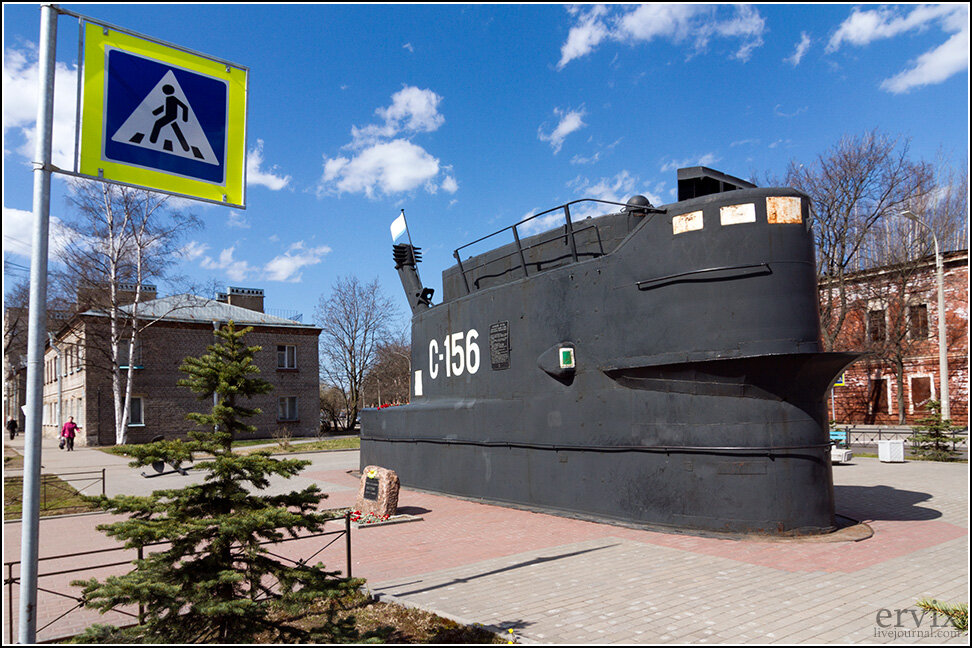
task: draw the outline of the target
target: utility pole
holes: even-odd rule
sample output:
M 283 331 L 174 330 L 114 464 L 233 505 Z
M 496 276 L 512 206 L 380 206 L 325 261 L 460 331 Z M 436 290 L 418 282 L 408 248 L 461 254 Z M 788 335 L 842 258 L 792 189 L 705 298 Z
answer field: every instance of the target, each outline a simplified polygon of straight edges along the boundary
M 22 523 L 19 633 L 19 644 L 36 644 L 40 480 L 41 458 L 41 429 L 44 339 L 46 316 L 51 168 L 55 52 L 57 25 L 57 10 L 52 4 L 41 5 L 38 76 L 39 80 L 39 95 L 33 168 L 33 211 L 34 225 L 32 242 L 28 331 L 25 442 Z

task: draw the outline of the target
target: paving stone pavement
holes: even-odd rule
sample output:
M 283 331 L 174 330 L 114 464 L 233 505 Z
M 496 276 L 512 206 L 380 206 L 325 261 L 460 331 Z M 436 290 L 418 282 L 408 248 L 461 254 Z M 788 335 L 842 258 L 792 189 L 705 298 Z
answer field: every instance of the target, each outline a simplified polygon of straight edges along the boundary
M 864 457 L 833 468 L 838 512 L 868 522 L 875 534 L 865 541 L 816 543 L 744 541 L 652 532 L 485 504 L 405 489 L 400 494 L 400 510 L 423 518 L 418 522 L 358 529 L 353 532 L 353 574 L 367 579 L 371 592 L 465 621 L 511 630 L 522 643 L 965 643 L 913 605 L 922 596 L 953 602 L 969 602 L 968 465 L 921 462 L 886 464 Z M 349 506 L 355 498 L 357 452 L 305 454 L 313 463 L 289 489 L 317 482 L 330 494 L 326 507 Z M 99 514 L 46 519 L 41 522 L 41 557 L 113 546 L 94 526 L 110 518 Z M 110 462 L 109 490 L 149 491 L 192 478 L 175 475 L 146 480 L 122 461 Z M 93 622 L 109 622 L 88 611 L 71 613 L 38 639 L 66 634 Z M 4 523 L 4 561 L 19 560 L 20 525 L 14 521 Z M 72 604 L 41 593 L 39 600 L 41 622 Z M 343 544 L 337 543 L 317 555 L 330 569 L 344 569 Z M 305 557 L 320 549 L 320 543 L 306 539 L 281 548 L 285 555 Z M 91 449 L 83 455 L 88 466 L 103 461 L 104 454 Z M 45 448 L 45 465 L 65 460 L 56 451 Z M 102 577 L 111 568 L 102 566 L 86 575 Z M 7 640 L 8 618 L 5 603 L 3 639 Z M 77 464 L 83 452 L 70 459 Z

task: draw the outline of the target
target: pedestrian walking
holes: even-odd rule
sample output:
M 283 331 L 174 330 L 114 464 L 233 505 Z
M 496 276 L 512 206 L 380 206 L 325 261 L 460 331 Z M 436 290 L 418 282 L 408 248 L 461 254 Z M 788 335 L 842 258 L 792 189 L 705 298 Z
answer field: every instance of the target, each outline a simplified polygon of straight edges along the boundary
M 76 434 L 80 427 L 75 424 L 73 416 L 63 425 L 61 432 L 61 438 L 65 441 L 66 451 L 73 451 L 74 447 L 74 441 Z
M 12 441 L 15 437 L 18 430 L 18 423 L 16 419 L 10 416 L 6 424 L 6 428 Z

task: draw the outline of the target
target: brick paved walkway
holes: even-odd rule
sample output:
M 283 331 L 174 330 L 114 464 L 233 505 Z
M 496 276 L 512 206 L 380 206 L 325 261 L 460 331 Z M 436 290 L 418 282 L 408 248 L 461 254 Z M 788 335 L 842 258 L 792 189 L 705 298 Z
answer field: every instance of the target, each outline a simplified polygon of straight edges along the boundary
M 550 643 L 752 642 L 965 643 L 959 638 L 937 636 L 891 638 L 885 631 L 933 631 L 929 614 L 918 625 L 909 612 L 920 597 L 968 603 L 968 465 L 921 462 L 886 464 L 867 458 L 834 467 L 838 512 L 870 522 L 875 536 L 862 542 L 810 543 L 741 541 L 657 533 L 530 512 L 403 489 L 399 507 L 424 519 L 418 522 L 361 529 L 353 532 L 353 575 L 366 578 L 371 591 L 462 620 L 513 629 L 520 641 Z M 316 461 L 293 486 L 316 480 L 329 495 L 327 507 L 349 506 L 355 497 L 357 452 L 306 456 Z M 93 515 L 42 521 L 41 556 L 111 545 L 94 527 L 108 516 Z M 99 619 L 87 611 L 74 613 L 38 638 L 69 633 Z M 5 560 L 19 560 L 20 524 L 4 524 Z M 318 556 L 332 570 L 344 565 L 343 546 L 339 543 Z M 289 555 L 308 556 L 320 546 L 303 540 L 284 549 Z M 889 621 L 876 617 L 882 609 L 903 610 L 899 628 Z M 54 602 L 42 594 L 41 615 L 53 613 Z M 147 480 L 137 479 L 130 486 L 142 488 Z M 164 477 L 153 488 L 170 487 Z M 4 604 L 4 640 L 8 618 Z

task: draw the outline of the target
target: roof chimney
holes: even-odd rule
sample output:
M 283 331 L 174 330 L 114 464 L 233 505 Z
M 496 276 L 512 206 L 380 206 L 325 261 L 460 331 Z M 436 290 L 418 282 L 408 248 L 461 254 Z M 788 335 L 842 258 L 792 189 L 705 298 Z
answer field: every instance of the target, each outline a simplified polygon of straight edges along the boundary
M 231 286 L 227 288 L 227 293 L 219 293 L 217 299 L 230 305 L 237 306 L 262 313 L 264 312 L 264 292 L 262 289 L 235 287 Z

